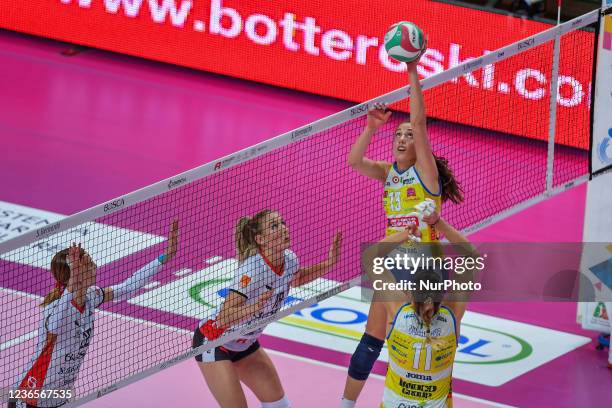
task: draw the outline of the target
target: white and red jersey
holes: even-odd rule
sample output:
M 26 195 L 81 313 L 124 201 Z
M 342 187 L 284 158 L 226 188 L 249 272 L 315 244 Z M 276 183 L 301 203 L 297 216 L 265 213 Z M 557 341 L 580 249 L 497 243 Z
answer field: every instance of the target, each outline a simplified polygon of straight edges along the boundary
M 73 390 L 80 367 L 86 355 L 93 336 L 94 324 L 94 311 L 104 300 L 104 292 L 100 287 L 92 286 L 87 289 L 85 304 L 81 309 L 72 299 L 72 293 L 64 290 L 60 298 L 47 305 L 43 311 L 43 318 L 40 323 L 39 329 L 37 350 L 25 374 L 20 377 L 16 385 L 17 389 L 38 390 Z M 64 403 L 64 399 L 43 398 L 24 400 L 28 404 L 39 407 L 55 407 Z M 55 339 L 51 340 L 49 334 L 55 335 Z
M 284 257 L 284 266 L 277 270 L 259 253 L 248 258 L 240 265 L 236 272 L 233 284 L 228 289 L 246 298 L 246 304 L 251 305 L 268 290 L 272 290 L 273 294 L 260 312 L 251 318 L 241 322 L 240 326 L 261 318 L 273 315 L 281 309 L 288 294 L 293 280 L 299 269 L 299 262 L 295 253 L 290 250 L 285 250 Z M 241 338 L 227 343 L 222 346 L 230 351 L 244 351 L 255 342 L 264 330 L 265 326 L 246 334 Z M 214 320 L 221 309 L 217 309 L 212 315 L 200 322 L 199 326 L 202 333 L 207 339 L 212 340 L 220 336 L 225 331 L 215 327 Z

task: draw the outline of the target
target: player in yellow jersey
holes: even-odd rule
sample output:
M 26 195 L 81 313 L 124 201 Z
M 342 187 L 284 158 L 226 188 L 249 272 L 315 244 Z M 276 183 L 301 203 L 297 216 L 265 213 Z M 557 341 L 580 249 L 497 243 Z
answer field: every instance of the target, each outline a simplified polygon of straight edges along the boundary
M 414 281 L 416 289 L 404 297 L 412 299 L 409 303 L 394 296 L 381 304 L 385 311 L 385 319 L 389 324 L 388 334 L 386 339 L 389 353 L 389 363 L 385 383 L 381 408 L 445 408 L 452 407 L 452 371 L 459 335 L 460 324 L 467 305 L 467 295 L 454 292 L 450 301 L 443 301 L 443 292 L 421 287 L 422 283 L 441 283 L 441 277 L 436 271 L 422 270 L 417 273 Z M 465 256 L 477 257 L 476 251 L 465 237 L 442 219 L 435 213 L 423 219 L 430 225 L 435 225 L 436 232 L 441 233 L 453 244 L 457 244 Z M 402 243 L 420 233 L 415 224 L 411 224 L 405 230 L 386 237 L 381 243 Z M 375 245 L 364 253 L 364 265 L 367 272 L 377 249 Z M 393 283 L 396 282 L 394 275 L 385 270 L 382 276 L 371 274 L 371 278 Z M 472 270 L 459 275 L 467 281 L 473 279 Z
M 462 191 L 445 159 L 434 155 L 427 136 L 425 107 L 422 91 L 417 72 L 417 61 L 407 64 L 411 89 L 410 106 L 410 121 L 400 123 L 395 132 L 392 146 L 394 162 L 373 161 L 364 156 L 375 132 L 389 120 L 391 113 L 384 104 L 376 104 L 369 109 L 366 127 L 352 147 L 348 157 L 348 164 L 362 175 L 380 181 L 384 187 L 384 206 L 387 218 L 386 227 L 386 235 L 388 236 L 404 228 L 410 223 L 419 223 L 416 205 L 427 199 L 433 200 L 439 212 L 442 202 L 449 200 L 459 204 L 463 199 Z M 381 302 L 374 301 L 370 308 L 365 332 L 351 359 L 342 401 L 342 408 L 352 408 L 383 346 L 386 329 L 385 310 Z M 422 243 L 439 242 L 436 230 L 426 225 L 419 226 Z

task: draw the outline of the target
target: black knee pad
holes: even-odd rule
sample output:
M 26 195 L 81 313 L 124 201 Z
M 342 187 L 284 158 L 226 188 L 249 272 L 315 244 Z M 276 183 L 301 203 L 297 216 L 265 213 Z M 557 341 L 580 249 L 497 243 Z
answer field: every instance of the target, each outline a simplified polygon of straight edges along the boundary
M 367 379 L 381 351 L 384 341 L 365 333 L 364 333 L 356 349 L 351 358 L 348 373 L 351 378 L 362 381 Z

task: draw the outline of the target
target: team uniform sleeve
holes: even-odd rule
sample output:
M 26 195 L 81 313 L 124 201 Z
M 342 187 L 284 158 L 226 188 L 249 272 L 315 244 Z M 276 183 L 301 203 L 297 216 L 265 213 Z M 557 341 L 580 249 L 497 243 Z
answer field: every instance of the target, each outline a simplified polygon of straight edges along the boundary
M 105 295 L 103 289 L 97 286 L 90 286 L 87 290 L 86 296 L 86 300 L 91 308 L 96 308 L 100 306 L 105 300 Z
M 299 268 L 299 260 L 297 256 L 293 251 L 289 250 L 286 251 L 287 259 L 291 264 L 293 268 L 297 271 Z
M 158 273 L 162 265 L 159 259 L 156 259 L 143 267 L 137 271 L 130 277 L 124 281 L 110 287 L 113 292 L 113 301 L 120 301 L 125 300 L 134 294 L 141 288 L 148 283 L 155 274 Z
M 291 276 L 296 276 L 298 273 L 300 267 L 299 262 L 299 260 L 296 254 L 292 251 L 288 249 L 287 251 L 286 249 L 286 258 L 287 266 L 286 264 L 287 271 L 288 271 L 293 275 Z
M 51 334 L 57 334 L 61 331 L 67 329 L 70 322 L 71 310 L 74 306 L 70 304 L 73 298 L 72 293 L 65 290 L 61 297 L 51 304 L 47 306 L 49 308 L 45 318 L 45 327 Z

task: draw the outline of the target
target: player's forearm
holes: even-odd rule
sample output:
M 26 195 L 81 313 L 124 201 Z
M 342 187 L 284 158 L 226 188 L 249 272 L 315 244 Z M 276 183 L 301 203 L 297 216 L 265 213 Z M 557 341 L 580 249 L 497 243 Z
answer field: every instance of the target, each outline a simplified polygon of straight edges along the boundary
M 348 156 L 348 164 L 352 167 L 356 167 L 363 163 L 363 160 L 365 156 L 367 149 L 376 130 L 370 127 L 366 127 L 355 143 L 352 146 Z
M 464 243 L 469 243 L 466 237 L 453 227 L 449 224 L 441 217 L 440 217 L 436 223 L 432 226 L 436 229 L 436 231 L 444 235 L 447 239 L 447 240 L 453 244 Z
M 426 116 L 424 100 L 422 89 L 416 68 L 409 70 L 410 94 L 410 120 L 412 127 L 426 124 Z
M 330 270 L 333 265 L 329 261 L 326 261 L 304 268 L 299 272 L 298 277 L 292 286 L 300 286 L 310 282 L 326 274 Z
M 412 235 L 409 230 L 405 229 L 405 230 L 398 231 L 397 233 L 387 236 L 383 239 L 379 241 L 379 244 L 399 244 L 407 241 L 411 239 Z
M 236 325 L 247 319 L 255 314 L 255 305 L 248 305 L 245 303 L 244 305 L 223 307 L 216 319 L 216 323 L 219 328 L 228 328 Z
M 163 255 L 158 258 L 137 271 L 130 277 L 121 283 L 109 287 L 110 300 L 117 301 L 125 300 L 134 294 L 151 280 L 154 275 L 158 273 L 165 259 L 165 255 Z

